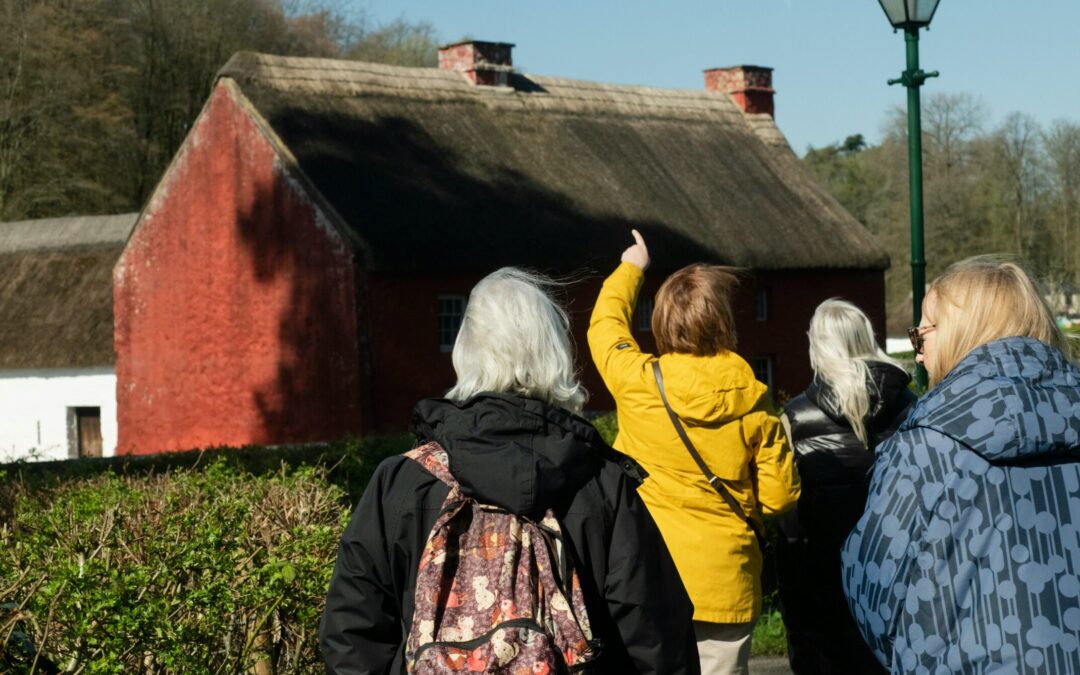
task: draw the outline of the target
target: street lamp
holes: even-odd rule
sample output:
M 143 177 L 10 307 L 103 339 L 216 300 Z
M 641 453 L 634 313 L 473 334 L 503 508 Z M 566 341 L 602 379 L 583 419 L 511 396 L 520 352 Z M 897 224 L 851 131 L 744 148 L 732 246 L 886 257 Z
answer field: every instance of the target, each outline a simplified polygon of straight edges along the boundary
M 929 26 L 940 0 L 878 0 L 894 30 L 904 29 L 907 58 L 907 68 L 899 78 L 887 81 L 889 85 L 902 84 L 907 88 L 909 176 L 909 190 L 913 315 L 914 325 L 919 325 L 921 318 L 921 307 L 925 286 L 925 266 L 923 226 L 921 122 L 921 109 L 919 89 L 926 79 L 938 76 L 938 71 L 924 72 L 919 68 L 918 39 L 918 29 Z M 920 390 L 925 390 L 927 381 L 925 368 L 917 365 L 915 378 Z

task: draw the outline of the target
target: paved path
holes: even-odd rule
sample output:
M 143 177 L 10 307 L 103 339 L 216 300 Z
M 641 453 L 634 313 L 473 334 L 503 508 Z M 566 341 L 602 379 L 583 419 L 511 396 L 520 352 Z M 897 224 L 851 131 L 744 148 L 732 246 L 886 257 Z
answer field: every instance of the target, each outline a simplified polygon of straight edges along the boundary
M 751 657 L 749 664 L 749 672 L 753 675 L 791 675 L 792 673 L 788 661 L 786 657 Z

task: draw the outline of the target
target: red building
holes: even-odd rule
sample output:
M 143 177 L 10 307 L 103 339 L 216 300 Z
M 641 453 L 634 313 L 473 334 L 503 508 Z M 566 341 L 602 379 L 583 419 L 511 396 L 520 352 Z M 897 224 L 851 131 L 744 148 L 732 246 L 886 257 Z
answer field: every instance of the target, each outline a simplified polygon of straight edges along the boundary
M 438 69 L 396 67 L 358 62 L 237 54 L 224 68 L 203 111 L 140 217 L 114 274 L 119 452 L 142 453 L 222 444 L 299 442 L 405 428 L 415 400 L 443 393 L 454 382 L 449 352 L 468 291 L 480 277 L 506 264 L 577 276 L 567 293 L 591 410 L 613 408 L 584 350 L 584 329 L 600 281 L 616 264 L 633 226 L 643 230 L 655 259 L 645 289 L 653 292 L 667 273 L 696 260 L 737 265 L 750 272 L 736 301 L 740 351 L 776 389 L 795 394 L 809 381 L 805 333 L 812 310 L 822 299 L 840 295 L 866 308 L 880 332 L 884 325 L 884 272 L 889 259 L 867 231 L 811 180 L 772 121 L 771 71 L 751 66 L 706 71 L 706 89 L 695 91 L 604 84 L 519 74 L 511 69 L 511 44 L 470 42 L 444 48 Z M 652 344 L 643 320 L 642 344 Z

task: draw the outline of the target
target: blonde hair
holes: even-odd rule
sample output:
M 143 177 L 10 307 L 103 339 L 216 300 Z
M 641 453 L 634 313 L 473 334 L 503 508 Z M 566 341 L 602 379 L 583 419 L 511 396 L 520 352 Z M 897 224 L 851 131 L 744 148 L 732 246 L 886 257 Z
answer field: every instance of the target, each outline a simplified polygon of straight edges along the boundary
M 726 350 L 735 350 L 737 341 L 730 298 L 732 291 L 738 284 L 737 270 L 713 265 L 695 264 L 681 269 L 668 277 L 657 292 L 651 324 L 659 353 L 683 353 L 701 356 L 710 356 Z
M 900 364 L 887 355 L 875 341 L 873 328 L 867 316 L 855 304 L 836 298 L 823 301 L 816 309 L 808 330 L 810 362 L 817 377 L 830 387 L 832 401 L 839 409 L 864 447 L 870 447 L 865 420 L 870 411 L 870 387 L 877 386 L 869 377 L 868 359 L 884 362 L 900 368 Z
M 1068 354 L 1065 336 L 1058 327 L 1038 285 L 1020 263 L 1003 256 L 985 255 L 969 258 L 953 264 L 929 286 L 927 297 L 934 296 L 934 317 L 927 317 L 936 328 L 932 362 L 927 363 L 931 387 L 938 382 L 959 363 L 961 359 L 974 349 L 996 339 L 1017 336 L 1035 338 Z
M 482 392 L 511 393 L 541 400 L 579 414 L 588 394 L 575 375 L 568 315 L 549 295 L 548 290 L 555 282 L 537 273 L 506 266 L 487 276 L 472 288 L 452 354 L 452 361 L 458 380 L 446 397 L 462 402 Z

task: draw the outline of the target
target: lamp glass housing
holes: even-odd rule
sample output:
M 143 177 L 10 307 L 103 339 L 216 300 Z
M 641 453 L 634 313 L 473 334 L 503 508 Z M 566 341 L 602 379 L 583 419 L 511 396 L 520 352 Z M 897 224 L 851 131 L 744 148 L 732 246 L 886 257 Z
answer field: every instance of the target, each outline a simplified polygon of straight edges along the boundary
M 930 24 L 940 0 L 878 0 L 893 28 L 921 28 Z

